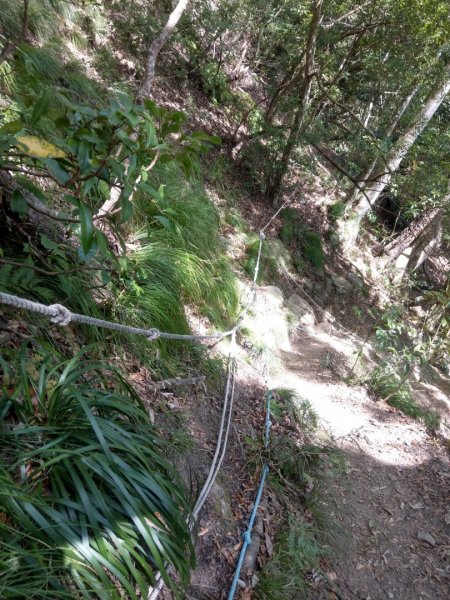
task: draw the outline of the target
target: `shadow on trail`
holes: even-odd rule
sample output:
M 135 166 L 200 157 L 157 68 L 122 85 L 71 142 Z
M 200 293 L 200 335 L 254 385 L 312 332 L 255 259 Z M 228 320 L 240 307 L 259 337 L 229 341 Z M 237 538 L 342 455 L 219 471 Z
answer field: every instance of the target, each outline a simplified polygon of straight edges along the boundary
M 382 600 L 393 598 L 401 600 L 446 599 L 450 593 L 449 528 L 447 523 L 450 474 L 448 460 L 443 456 L 412 448 L 416 464 L 403 464 L 400 452 L 396 464 L 388 464 L 381 456 L 379 461 L 359 447 L 357 439 L 343 445 L 348 474 L 332 480 L 327 488 L 321 490 L 321 505 L 331 524 L 338 524 L 331 543 L 332 559 L 337 575 L 337 584 L 346 600 Z

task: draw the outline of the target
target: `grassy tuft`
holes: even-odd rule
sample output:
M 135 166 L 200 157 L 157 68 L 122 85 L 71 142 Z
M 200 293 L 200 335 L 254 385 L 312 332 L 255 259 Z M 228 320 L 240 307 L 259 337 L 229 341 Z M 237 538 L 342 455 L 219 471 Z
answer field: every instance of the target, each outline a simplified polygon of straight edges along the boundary
M 308 400 L 302 398 L 295 390 L 288 388 L 277 388 L 274 392 L 275 399 L 279 406 L 283 408 L 293 420 L 295 420 L 300 426 L 303 432 L 308 433 L 312 433 L 317 430 L 318 422 L 318 417 L 311 404 Z
M 284 530 L 279 537 L 274 548 L 274 555 L 263 568 L 258 585 L 255 590 L 255 597 L 259 600 L 297 600 L 305 595 L 309 587 L 308 576 L 320 569 L 320 562 L 326 555 L 324 548 L 317 542 L 315 529 L 295 516 L 290 516 Z
M 419 406 L 412 395 L 406 384 L 401 382 L 397 376 L 392 371 L 386 367 L 381 366 L 374 369 L 371 374 L 368 382 L 371 389 L 379 396 L 383 399 L 387 399 L 388 404 L 400 410 L 405 414 L 424 423 L 429 430 L 435 431 L 439 428 L 440 418 L 437 412 L 423 407 Z

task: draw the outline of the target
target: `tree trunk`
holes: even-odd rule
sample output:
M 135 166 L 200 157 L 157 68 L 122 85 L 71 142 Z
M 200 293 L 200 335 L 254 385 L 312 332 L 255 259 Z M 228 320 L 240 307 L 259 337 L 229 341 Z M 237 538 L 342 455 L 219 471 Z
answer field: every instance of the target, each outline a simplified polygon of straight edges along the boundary
M 174 30 L 186 7 L 189 1 L 190 0 L 179 0 L 177 5 L 170 15 L 164 28 L 150 46 L 147 57 L 145 74 L 140 88 L 137 94 L 137 100 L 141 102 L 146 98 L 150 98 L 154 78 L 156 61 L 160 51 Z
M 401 135 L 388 155 L 387 160 L 388 173 L 383 173 L 377 180 L 374 186 L 367 193 L 370 200 L 363 199 L 358 205 L 357 212 L 364 216 L 369 212 L 389 183 L 393 173 L 395 173 L 413 145 L 425 128 L 450 91 L 450 62 L 446 68 L 444 79 L 437 88 L 431 92 L 426 100 L 424 105 L 405 133 Z
M 268 195 L 272 200 L 274 207 L 278 204 L 284 178 L 289 168 L 289 161 L 302 131 L 309 99 L 313 74 L 312 73 L 315 54 L 317 34 L 322 18 L 322 10 L 323 0 L 314 0 L 313 5 L 313 12 L 311 24 L 306 47 L 306 57 L 302 83 L 300 88 L 299 99 L 299 103 L 295 115 L 293 123 L 280 160 L 276 166 L 273 178 L 268 190 Z
M 426 215 L 426 219 L 421 218 L 420 223 L 421 227 L 408 228 L 408 234 L 405 238 L 409 242 L 407 246 L 404 243 L 400 244 L 398 248 L 391 258 L 395 265 L 395 274 L 393 278 L 393 283 L 400 283 L 406 273 L 411 273 L 415 271 L 429 258 L 431 258 L 439 247 L 442 239 L 443 228 L 442 219 L 445 210 L 441 209 L 435 209 Z
M 385 134 L 385 139 L 389 139 L 393 134 L 401 118 L 407 109 L 420 88 L 418 84 L 405 99 L 399 108 L 395 116 Z M 363 173 L 358 179 L 360 182 L 363 189 L 367 188 L 367 183 L 370 179 L 378 161 L 378 156 L 375 156 Z M 351 207 L 357 199 L 361 189 L 355 186 L 350 193 L 347 201 Z
M 26 41 L 29 36 L 29 0 L 23 0 L 22 27 L 22 34 L 20 40 L 12 41 L 6 41 L 0 53 L 0 64 L 6 60 L 12 55 L 16 48 L 19 41 Z
M 295 84 L 300 73 L 295 73 L 301 66 L 303 60 L 304 52 L 300 57 L 288 70 L 269 101 L 265 116 L 265 124 L 270 125 L 274 118 L 276 109 L 281 99 Z
M 412 221 L 409 226 L 405 229 L 393 240 L 383 248 L 379 254 L 383 254 L 388 256 L 390 261 L 394 261 L 408 248 L 412 245 L 417 238 L 421 235 L 436 216 L 440 209 L 436 208 L 421 215 Z
M 395 173 L 413 145 L 425 128 L 450 91 L 450 61 L 446 66 L 444 75 L 438 86 L 429 94 L 422 108 L 416 116 L 407 130 L 398 139 L 389 153 L 383 166 L 383 172 L 373 178 L 374 182 L 361 199 L 344 227 L 344 241 L 347 248 L 351 247 L 358 237 L 360 225 L 363 219 L 373 207 L 386 187 L 390 182 L 393 173 Z
M 443 231 L 443 225 L 442 221 L 443 211 L 441 208 L 436 214 L 428 226 L 416 241 L 412 248 L 406 268 L 407 272 L 414 272 L 429 258 L 435 255 L 436 252 L 439 248 L 442 241 Z

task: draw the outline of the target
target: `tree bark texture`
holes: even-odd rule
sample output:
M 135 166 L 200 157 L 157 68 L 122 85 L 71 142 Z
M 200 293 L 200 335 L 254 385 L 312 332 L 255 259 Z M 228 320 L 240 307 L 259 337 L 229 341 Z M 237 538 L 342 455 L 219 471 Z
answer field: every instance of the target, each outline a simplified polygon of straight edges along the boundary
M 268 195 L 272 200 L 274 207 L 278 204 L 284 178 L 288 170 L 291 156 L 302 130 L 308 105 L 313 73 L 313 68 L 315 55 L 317 34 L 322 18 L 322 10 L 323 0 L 315 0 L 313 3 L 313 14 L 306 47 L 306 56 L 302 82 L 299 93 L 299 100 L 294 119 L 280 161 L 276 166 L 273 178 L 268 190 Z
M 438 213 L 440 209 L 436 208 L 426 212 L 415 219 L 393 240 L 382 249 L 381 254 L 387 255 L 391 261 L 395 261 L 405 250 L 411 246 L 418 237 L 422 234 Z
M 398 110 L 394 118 L 385 133 L 385 138 L 388 139 L 392 136 L 401 118 L 408 108 L 410 104 L 420 88 L 420 85 L 417 85 L 404 100 Z M 378 156 L 375 156 L 369 164 L 359 179 L 361 181 L 361 185 L 364 190 L 367 186 L 367 183 L 370 179 L 375 169 L 378 162 Z M 351 205 L 357 200 L 360 190 L 356 185 L 350 193 L 348 200 L 349 204 Z
M 413 145 L 430 121 L 450 91 L 450 63 L 448 63 L 443 77 L 439 84 L 428 96 L 422 108 L 413 120 L 406 132 L 401 135 L 392 148 L 386 160 L 387 171 L 379 176 L 381 177 L 375 177 L 375 183 L 367 190 L 366 197 L 362 197 L 356 208 L 356 219 L 360 222 L 365 215 L 371 210 L 390 181 L 393 173 L 395 173 Z
M 150 46 L 147 56 L 145 74 L 141 85 L 137 95 L 137 100 L 142 102 L 146 98 L 150 98 L 154 79 L 156 61 L 161 50 L 173 32 L 187 5 L 190 0 L 179 0 L 178 4 L 169 16 L 167 23 L 163 29 Z

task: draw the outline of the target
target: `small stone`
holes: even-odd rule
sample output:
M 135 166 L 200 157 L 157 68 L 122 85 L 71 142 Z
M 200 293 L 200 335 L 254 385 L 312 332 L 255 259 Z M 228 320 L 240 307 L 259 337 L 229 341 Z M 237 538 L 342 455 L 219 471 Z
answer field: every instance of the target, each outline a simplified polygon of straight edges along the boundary
M 237 581 L 238 586 L 243 589 L 247 588 L 246 587 L 246 584 L 243 580 L 239 579 Z
M 323 321 L 319 323 L 315 326 L 316 331 L 329 335 L 332 333 L 333 325 L 327 321 Z
M 436 545 L 436 541 L 432 535 L 428 533 L 423 531 L 419 531 L 417 535 L 417 538 L 421 541 L 428 543 L 429 545 L 433 547 Z
M 344 278 L 338 275 L 332 275 L 331 278 L 333 284 L 336 288 L 339 293 L 344 293 L 349 292 L 351 291 L 353 287 L 351 283 L 350 283 Z

